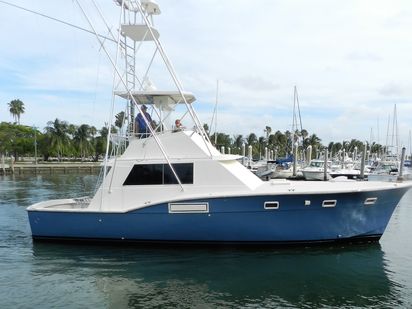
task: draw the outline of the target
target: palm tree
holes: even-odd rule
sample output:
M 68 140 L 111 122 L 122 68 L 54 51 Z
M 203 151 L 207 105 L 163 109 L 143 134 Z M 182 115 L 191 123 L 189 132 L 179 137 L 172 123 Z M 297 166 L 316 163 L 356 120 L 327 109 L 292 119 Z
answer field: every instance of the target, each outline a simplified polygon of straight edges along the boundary
M 90 141 L 91 137 L 91 128 L 90 126 L 86 124 L 81 124 L 77 129 L 74 135 L 74 140 L 79 149 L 79 151 L 82 161 L 84 159 L 91 149 L 91 145 Z
M 371 146 L 371 151 L 372 153 L 376 153 L 379 154 L 383 152 L 384 147 L 381 145 L 374 142 L 373 142 Z M 357 148 L 360 149 L 362 148 Z
M 301 137 L 302 135 L 303 140 L 307 138 L 309 134 L 309 133 L 306 129 L 302 129 L 300 132 Z
M 48 125 L 45 129 L 48 137 L 50 146 L 52 150 L 56 151 L 58 157 L 60 162 L 62 156 L 64 152 L 70 144 L 70 139 L 68 134 L 68 130 L 69 126 L 67 122 L 58 120 L 56 117 L 55 121 L 50 121 L 47 123 Z
M 209 127 L 207 123 L 204 123 L 203 126 L 203 128 L 207 135 L 209 136 Z
M 20 99 L 15 99 L 8 103 L 9 109 L 10 112 L 17 123 L 20 124 L 20 115 L 24 113 L 25 109 L 24 104 Z
M 215 139 L 215 134 L 216 136 L 216 142 L 217 140 L 215 147 L 222 146 L 224 146 L 226 149 L 232 145 L 232 140 L 230 136 L 230 135 L 223 133 L 217 133 L 219 132 L 215 133 L 210 137 L 213 139 Z
M 313 134 L 308 137 L 308 144 L 312 146 L 313 151 L 314 155 L 322 146 L 321 143 L 321 139 L 315 134 Z
M 266 140 L 264 136 L 260 136 L 262 137 L 259 137 L 258 141 L 258 145 L 259 149 L 258 148 L 259 154 L 259 159 L 261 158 L 262 154 L 262 152 L 266 144 Z
M 281 132 L 279 130 L 272 134 L 270 135 L 268 140 L 269 148 L 275 149 L 277 150 L 279 155 L 282 156 L 286 155 L 287 139 L 286 135 Z
M 272 130 L 270 126 L 266 126 L 264 130 L 264 131 L 266 134 L 266 138 L 268 141 L 268 139 L 271 134 Z
M 244 139 L 242 135 L 234 135 L 234 146 L 238 148 L 241 148 L 244 141 Z
M 123 126 L 125 117 L 125 113 L 126 112 L 123 111 L 119 112 L 119 113 L 115 115 L 115 126 L 119 128 L 120 130 Z
M 90 129 L 90 133 L 93 138 L 94 138 L 97 133 L 97 128 L 93 126 L 91 126 Z
M 94 139 L 94 150 L 95 152 L 94 157 L 94 161 L 97 161 L 99 158 L 99 156 L 104 155 L 106 151 L 107 139 L 108 131 L 109 131 L 107 126 L 103 126 L 98 132 L 100 135 L 95 138 Z
M 252 145 L 256 143 L 257 141 L 257 137 L 255 133 L 251 133 L 246 137 L 247 143 L 248 145 Z
M 67 129 L 67 133 L 72 137 L 74 137 L 75 134 L 78 129 L 78 127 L 76 125 L 72 124 L 68 124 Z

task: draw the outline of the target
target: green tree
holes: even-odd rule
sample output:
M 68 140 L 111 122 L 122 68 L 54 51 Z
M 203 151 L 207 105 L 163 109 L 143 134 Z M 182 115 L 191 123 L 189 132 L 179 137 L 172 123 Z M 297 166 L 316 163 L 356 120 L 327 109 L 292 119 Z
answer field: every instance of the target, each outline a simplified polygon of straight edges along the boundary
M 90 153 L 92 152 L 92 145 L 91 141 L 92 137 L 91 131 L 92 131 L 90 126 L 86 124 L 83 124 L 79 126 L 74 134 L 74 136 L 73 140 L 78 149 L 82 162 L 86 156 Z
M 90 126 L 90 133 L 92 137 L 93 139 L 97 133 L 97 131 L 96 127 L 92 126 Z
M 30 155 L 34 153 L 34 129 L 31 127 L 3 122 L 0 125 L 0 153 L 7 154 L 7 153 L 12 154 L 17 161 L 20 155 Z
M 255 133 L 250 133 L 246 138 L 247 143 L 248 145 L 252 145 L 252 147 L 255 143 L 256 145 L 257 139 L 257 137 Z
M 10 113 L 11 113 L 16 123 L 17 122 L 20 126 L 20 115 L 24 113 L 25 111 L 24 103 L 19 99 L 17 99 L 10 101 L 8 104 Z
M 216 139 L 215 138 L 215 134 L 217 134 L 216 144 L 215 146 L 219 151 L 221 146 L 224 146 L 225 148 L 226 149 L 232 145 L 232 140 L 230 136 L 230 135 L 223 133 L 214 133 L 211 137 L 212 140 Z
M 206 134 L 210 135 L 209 134 L 209 127 L 207 123 L 204 123 L 203 126 L 204 131 L 205 129 Z
M 312 145 L 312 158 L 314 158 L 314 157 L 318 151 L 322 148 L 321 139 L 315 134 L 311 134 L 313 135 L 308 136 L 308 143 L 311 147 Z
M 58 156 L 59 162 L 62 157 L 67 151 L 70 147 L 71 141 L 69 135 L 69 124 L 65 121 L 61 121 L 57 118 L 53 121 L 49 121 L 47 124 L 49 125 L 44 129 L 46 130 L 47 140 L 45 141 L 49 143 L 50 153 Z
M 119 112 L 119 113 L 115 115 L 115 126 L 119 128 L 120 129 L 122 128 L 124 123 L 125 117 L 125 113 L 126 112 L 123 111 Z
M 98 161 L 99 157 L 105 154 L 106 152 L 107 138 L 108 132 L 108 128 L 105 126 L 100 129 L 99 132 L 100 135 L 95 138 L 94 141 L 94 161 Z
M 269 148 L 275 150 L 278 156 L 284 156 L 286 155 L 287 145 L 287 138 L 285 134 L 278 130 L 275 133 L 270 135 L 268 140 Z
M 305 139 L 309 136 L 309 132 L 307 130 L 303 129 L 302 129 L 300 133 L 300 135 L 301 135 L 303 139 Z
M 244 139 L 242 135 L 234 135 L 233 139 L 234 139 L 233 147 L 237 150 L 238 153 L 240 153 L 240 150 L 244 142 Z
M 268 139 L 271 134 L 272 130 L 270 126 L 266 126 L 264 130 L 264 131 L 266 134 L 266 139 Z
M 342 150 L 343 146 L 340 142 L 334 143 L 336 142 L 330 142 L 328 146 L 328 149 L 329 153 L 333 155 L 337 153 L 341 150 Z
M 262 137 L 259 137 L 258 142 L 258 152 L 259 160 L 261 156 L 265 154 L 263 152 L 266 145 L 266 140 L 267 140 L 264 136 L 260 136 Z
M 371 146 L 371 152 L 376 154 L 380 154 L 379 155 L 384 153 L 384 149 L 385 147 L 380 144 L 376 144 L 378 143 L 373 142 Z M 363 145 L 362 144 L 362 148 L 358 148 L 358 150 L 361 149 L 363 149 Z

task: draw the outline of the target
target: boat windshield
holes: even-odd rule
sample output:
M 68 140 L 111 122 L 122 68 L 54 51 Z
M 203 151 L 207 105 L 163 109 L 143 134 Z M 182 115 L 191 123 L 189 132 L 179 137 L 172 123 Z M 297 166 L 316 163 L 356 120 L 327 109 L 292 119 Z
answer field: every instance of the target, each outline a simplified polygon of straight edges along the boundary
M 324 162 L 322 161 L 312 161 L 310 164 L 311 167 L 322 167 L 324 166 Z

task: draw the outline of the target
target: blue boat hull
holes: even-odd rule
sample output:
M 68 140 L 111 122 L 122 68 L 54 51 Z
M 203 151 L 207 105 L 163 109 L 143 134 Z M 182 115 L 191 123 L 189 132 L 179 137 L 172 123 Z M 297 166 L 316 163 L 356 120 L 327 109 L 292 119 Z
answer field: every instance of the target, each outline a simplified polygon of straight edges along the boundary
M 408 188 L 397 188 L 384 191 L 330 194 L 296 195 L 277 195 L 234 197 L 181 201 L 194 203 L 205 202 L 209 203 L 209 213 L 169 213 L 168 203 L 155 205 L 125 213 L 41 211 L 28 210 L 33 239 L 107 240 L 112 241 L 202 243 L 241 243 L 245 244 L 258 243 L 279 244 L 327 242 L 362 239 L 379 239 L 383 233 L 397 204 Z M 263 209 L 264 201 L 279 201 L 279 209 Z M 337 200 L 336 207 L 322 207 L 323 200 Z M 365 199 L 377 196 L 377 202 L 373 205 L 364 205 Z M 305 200 L 311 200 L 310 205 L 305 205 Z

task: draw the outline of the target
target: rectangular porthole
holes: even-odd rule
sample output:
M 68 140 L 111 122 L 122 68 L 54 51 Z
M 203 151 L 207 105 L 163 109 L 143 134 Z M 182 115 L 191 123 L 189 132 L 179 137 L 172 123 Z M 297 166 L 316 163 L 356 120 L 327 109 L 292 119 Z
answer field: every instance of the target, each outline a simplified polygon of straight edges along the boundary
M 377 201 L 377 197 L 370 197 L 372 198 L 368 198 L 364 201 L 364 205 L 374 205 Z
M 264 209 L 278 209 L 279 207 L 279 202 L 277 201 L 266 201 L 264 204 Z
M 169 213 L 208 213 L 209 211 L 209 207 L 208 203 L 169 203 Z
M 324 200 L 322 204 L 322 207 L 328 208 L 326 207 L 335 207 L 337 202 L 336 200 Z

